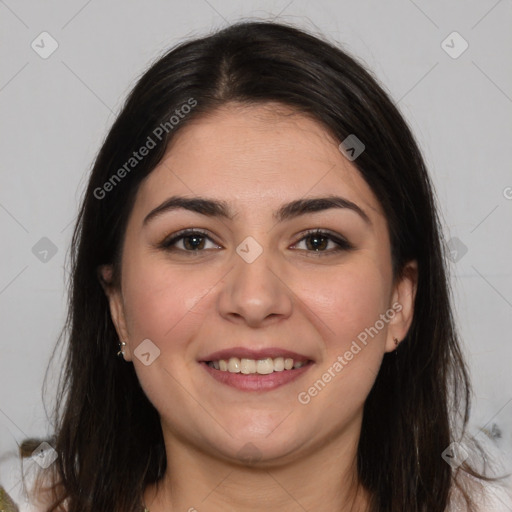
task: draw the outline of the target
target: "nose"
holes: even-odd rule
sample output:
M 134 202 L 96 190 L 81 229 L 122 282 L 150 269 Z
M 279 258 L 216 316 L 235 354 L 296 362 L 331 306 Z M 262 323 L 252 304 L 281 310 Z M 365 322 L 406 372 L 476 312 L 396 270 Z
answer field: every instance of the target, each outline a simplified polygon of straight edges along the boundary
M 281 321 L 291 315 L 293 304 L 293 294 L 289 285 L 283 277 L 284 273 L 277 262 L 270 257 L 270 252 L 265 248 L 255 261 L 249 262 L 238 254 L 234 254 L 234 268 L 225 276 L 224 285 L 218 297 L 219 311 L 223 318 L 236 323 L 244 323 L 248 326 L 253 328 Z

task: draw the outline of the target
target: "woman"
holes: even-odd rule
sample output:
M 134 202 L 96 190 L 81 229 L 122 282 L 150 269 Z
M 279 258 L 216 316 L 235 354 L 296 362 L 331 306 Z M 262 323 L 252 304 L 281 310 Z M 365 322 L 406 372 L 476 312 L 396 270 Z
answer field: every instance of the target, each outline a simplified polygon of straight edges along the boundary
M 153 64 L 135 86 L 100 150 L 88 184 L 73 239 L 68 352 L 53 439 L 48 442 L 59 456 L 38 478 L 55 486 L 53 494 L 37 488 L 50 510 L 87 511 L 268 510 L 409 511 L 477 510 L 485 496 L 479 446 L 464 438 L 470 397 L 469 381 L 452 318 L 442 239 L 431 183 L 417 145 L 396 107 L 366 70 L 339 48 L 295 28 L 275 23 L 238 23 L 208 37 L 183 43 Z

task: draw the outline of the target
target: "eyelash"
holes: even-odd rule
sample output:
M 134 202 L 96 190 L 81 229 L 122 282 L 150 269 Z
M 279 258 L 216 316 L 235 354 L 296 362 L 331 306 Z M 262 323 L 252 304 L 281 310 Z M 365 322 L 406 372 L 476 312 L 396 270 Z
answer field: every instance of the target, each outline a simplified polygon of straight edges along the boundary
M 334 235 L 327 231 L 320 229 L 312 229 L 314 230 L 309 230 L 302 234 L 302 237 L 293 245 L 296 245 L 309 237 L 315 236 L 325 238 L 336 243 L 338 247 L 334 249 L 321 251 L 307 250 L 305 251 L 317 256 L 329 255 L 343 251 L 349 251 L 355 248 L 354 246 L 344 239 Z M 176 233 L 159 244 L 159 248 L 169 251 L 178 251 L 192 253 L 202 252 L 206 249 L 198 250 L 194 250 L 178 249 L 172 246 L 177 242 L 193 235 L 200 235 L 215 243 L 208 235 L 206 232 L 199 229 L 186 229 Z

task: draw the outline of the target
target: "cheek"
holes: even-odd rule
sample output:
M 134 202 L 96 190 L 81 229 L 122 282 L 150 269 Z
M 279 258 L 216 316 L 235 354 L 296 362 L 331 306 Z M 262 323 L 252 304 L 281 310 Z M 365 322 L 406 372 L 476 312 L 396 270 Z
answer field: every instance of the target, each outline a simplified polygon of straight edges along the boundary
M 179 348 L 182 338 L 180 334 L 186 332 L 189 338 L 193 333 L 194 325 L 198 326 L 197 311 L 211 287 L 215 284 L 215 280 L 204 273 L 193 269 L 178 269 L 159 261 L 139 260 L 134 257 L 125 270 L 124 297 L 128 324 L 130 333 L 135 341 L 149 338 L 158 346 L 162 348 L 168 345 L 168 341 L 172 339 L 172 348 Z
M 184 411 L 190 398 L 188 394 L 183 392 L 183 385 L 188 381 L 195 364 L 194 341 L 202 324 L 203 313 L 199 310 L 208 306 L 209 291 L 219 279 L 203 271 L 172 268 L 168 263 L 138 259 L 132 257 L 124 270 L 123 292 L 125 305 L 126 318 L 130 335 L 130 347 L 133 355 L 132 360 L 140 383 L 146 395 L 161 414 L 178 422 L 175 411 Z M 146 366 L 137 357 L 137 348 L 144 339 L 150 339 L 160 350 L 156 361 Z M 173 396 L 173 402 L 169 402 L 169 396 Z M 169 394 L 161 392 L 164 388 Z
M 371 265 L 352 265 L 335 270 L 331 269 L 323 278 L 312 280 L 302 286 L 302 294 L 310 307 L 323 322 L 325 327 L 323 331 L 331 346 L 342 348 L 359 334 L 367 328 L 374 325 L 380 314 L 384 313 L 388 307 L 387 299 L 389 292 L 388 285 L 378 267 Z
M 325 351 L 318 374 L 307 383 L 308 387 L 303 390 L 302 399 L 314 402 L 319 409 L 323 410 L 334 426 L 344 417 L 346 421 L 362 407 L 372 387 L 382 362 L 387 324 L 379 319 L 388 310 L 386 284 L 377 267 L 366 267 L 357 269 L 346 269 L 330 279 L 323 288 L 317 289 L 315 306 L 328 328 L 324 329 Z
M 374 264 L 367 258 L 362 258 L 334 271 L 330 270 L 323 279 L 317 279 L 315 287 L 303 288 L 304 297 L 309 296 L 309 305 L 323 321 L 324 328 L 321 332 L 325 344 L 324 353 L 317 372 L 304 382 L 298 400 L 313 417 L 316 410 L 322 423 L 318 429 L 337 429 L 351 421 L 361 410 L 374 383 L 379 370 L 384 352 L 384 340 L 387 324 L 376 331 L 372 330 L 381 317 L 388 309 L 389 282 L 379 266 Z

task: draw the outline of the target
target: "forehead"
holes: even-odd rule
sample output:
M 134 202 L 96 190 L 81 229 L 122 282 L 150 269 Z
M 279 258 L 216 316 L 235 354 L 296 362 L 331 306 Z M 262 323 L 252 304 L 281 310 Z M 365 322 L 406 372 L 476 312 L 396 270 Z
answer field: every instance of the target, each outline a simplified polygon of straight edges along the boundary
M 163 201 L 171 194 L 198 195 L 221 199 L 236 203 L 235 210 L 246 210 L 277 209 L 285 200 L 332 194 L 341 195 L 357 203 L 371 215 L 383 218 L 383 212 L 378 200 L 353 163 L 347 160 L 339 150 L 338 143 L 321 123 L 304 114 L 280 104 L 245 105 L 230 103 L 205 116 L 195 119 L 180 129 L 172 139 L 161 162 L 141 184 L 137 196 L 136 206 L 147 209 Z

